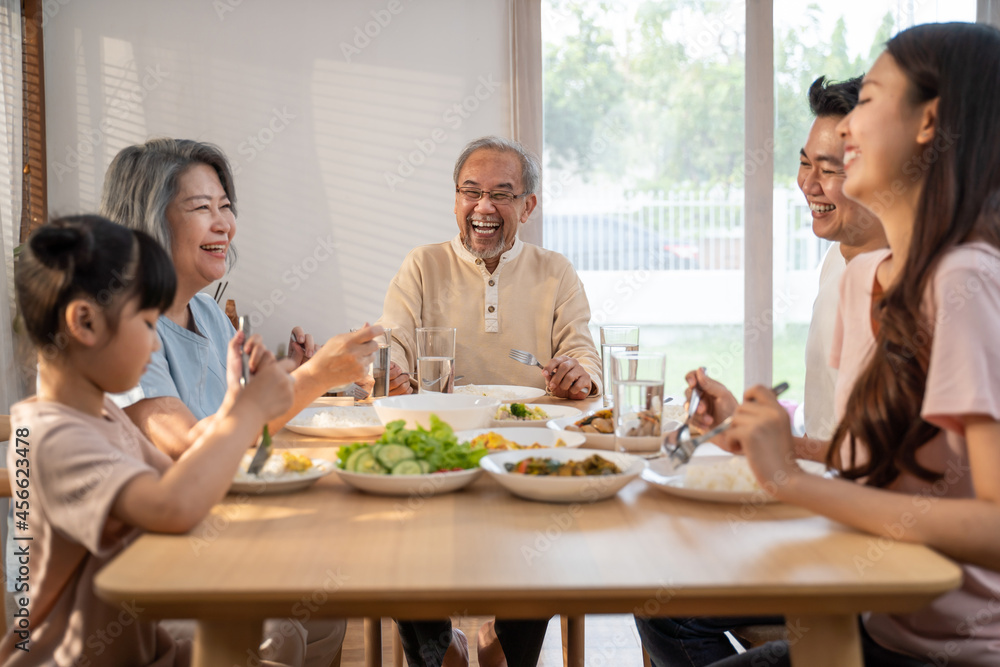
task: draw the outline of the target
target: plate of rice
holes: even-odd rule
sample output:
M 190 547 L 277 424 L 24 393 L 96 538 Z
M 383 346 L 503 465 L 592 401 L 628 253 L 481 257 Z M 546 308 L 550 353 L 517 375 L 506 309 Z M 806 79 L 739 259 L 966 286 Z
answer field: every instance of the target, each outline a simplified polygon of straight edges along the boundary
M 777 502 L 776 498 L 767 493 L 758 483 L 745 457 L 733 455 L 707 455 L 694 457 L 688 464 L 675 469 L 669 458 L 662 458 L 651 462 L 641 475 L 643 479 L 666 493 L 702 501 L 725 503 L 749 503 L 758 504 Z M 796 463 L 808 473 L 821 476 L 826 472 L 823 463 L 799 459 Z
M 482 385 L 471 384 L 454 387 L 454 394 L 466 394 L 494 398 L 504 402 L 520 402 L 529 401 L 544 396 L 546 392 L 543 388 L 508 385 Z
M 309 487 L 320 478 L 330 474 L 334 469 L 333 463 L 324 459 L 312 458 L 286 450 L 282 450 L 271 454 L 258 475 L 248 474 L 247 470 L 253 457 L 253 451 L 245 454 L 230 489 L 230 493 L 274 494 L 291 492 Z
M 377 436 L 384 432 L 384 427 L 373 406 L 329 406 L 327 407 L 310 407 L 305 409 L 288 422 L 285 427 L 293 432 L 316 437 L 347 438 L 364 438 Z

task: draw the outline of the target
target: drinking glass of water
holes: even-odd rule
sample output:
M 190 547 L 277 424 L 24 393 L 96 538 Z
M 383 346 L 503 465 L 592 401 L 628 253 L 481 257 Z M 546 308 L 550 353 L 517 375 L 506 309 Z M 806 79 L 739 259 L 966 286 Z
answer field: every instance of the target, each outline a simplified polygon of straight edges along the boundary
M 662 417 L 665 373 L 665 355 L 661 353 L 619 352 L 613 354 L 611 368 L 615 395 L 613 408 L 616 450 L 650 458 L 660 455 L 662 440 Z
M 378 344 L 378 349 L 374 356 L 371 372 L 375 383 L 372 392 L 372 397 L 383 397 L 389 395 L 390 381 L 389 369 L 391 362 L 391 329 L 386 328 L 383 334 L 374 339 Z
M 419 392 L 452 393 L 454 389 L 454 374 L 456 335 L 456 329 L 448 327 L 416 328 L 417 362 L 417 369 Z
M 613 376 L 611 371 L 612 355 L 616 352 L 637 352 L 639 348 L 639 326 L 619 326 L 600 326 L 602 369 L 602 379 L 604 390 L 603 400 L 605 408 L 610 406 L 614 395 Z

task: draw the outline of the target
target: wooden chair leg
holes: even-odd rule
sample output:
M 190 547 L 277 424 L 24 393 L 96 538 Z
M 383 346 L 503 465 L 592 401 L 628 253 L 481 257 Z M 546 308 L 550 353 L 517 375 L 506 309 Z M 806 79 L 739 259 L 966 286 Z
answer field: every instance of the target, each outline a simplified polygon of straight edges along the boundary
M 394 620 L 391 622 L 392 634 L 393 660 L 393 667 L 404 667 L 404 655 L 400 635 L 398 629 Z
M 564 667 L 584 667 L 585 641 L 585 616 L 561 616 L 563 647 L 563 661 Z
M 364 618 L 364 625 L 365 667 L 382 667 L 382 637 L 381 618 Z
M 651 659 L 645 648 L 642 648 L 642 652 L 643 662 L 644 667 L 652 667 Z
M 343 644 L 332 661 L 329 667 L 341 667 L 343 652 Z

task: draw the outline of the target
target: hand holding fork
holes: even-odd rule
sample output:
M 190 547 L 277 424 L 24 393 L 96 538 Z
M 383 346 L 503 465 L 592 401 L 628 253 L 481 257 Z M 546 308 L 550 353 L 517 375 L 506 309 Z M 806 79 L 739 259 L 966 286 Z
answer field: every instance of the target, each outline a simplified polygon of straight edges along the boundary
M 564 356 L 554 358 L 544 367 L 533 354 L 521 350 L 511 349 L 509 353 L 510 358 L 523 364 L 536 366 L 541 369 L 546 378 L 546 393 L 559 398 L 582 399 L 589 395 L 592 387 L 592 382 L 589 375 L 583 368 L 576 359 Z M 570 380 L 568 388 L 563 388 L 568 378 Z

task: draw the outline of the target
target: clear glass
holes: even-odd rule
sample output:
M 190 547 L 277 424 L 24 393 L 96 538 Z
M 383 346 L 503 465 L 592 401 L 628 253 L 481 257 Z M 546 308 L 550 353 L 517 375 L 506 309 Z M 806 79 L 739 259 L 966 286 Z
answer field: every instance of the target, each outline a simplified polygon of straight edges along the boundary
M 590 303 L 595 344 L 602 325 L 630 324 L 642 326 L 642 350 L 669 353 L 668 394 L 681 397 L 685 388 L 684 373 L 701 366 L 738 393 L 743 385 L 743 173 L 748 160 L 744 150 L 745 8 L 744 1 L 660 0 L 542 0 L 543 82 L 544 245 L 569 257 L 581 277 Z
M 660 455 L 662 442 L 662 418 L 666 359 L 663 353 L 635 352 L 617 352 L 612 355 L 612 373 L 615 396 L 613 412 L 614 417 L 616 449 L 621 452 L 639 455 L 650 458 Z
M 418 392 L 423 393 L 454 393 L 456 328 L 416 328 Z
M 386 328 L 383 335 L 379 336 L 375 339 L 378 344 L 378 349 L 374 356 L 371 370 L 371 374 L 374 379 L 374 386 L 372 392 L 372 397 L 383 397 L 389 395 L 390 380 L 389 369 L 391 362 L 391 329 Z
M 612 356 L 615 352 L 637 352 L 639 348 L 639 326 L 600 326 L 600 335 L 602 366 L 602 381 L 604 388 L 603 402 L 605 407 L 609 407 L 612 403 L 614 394 L 613 379 L 611 370 Z

